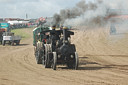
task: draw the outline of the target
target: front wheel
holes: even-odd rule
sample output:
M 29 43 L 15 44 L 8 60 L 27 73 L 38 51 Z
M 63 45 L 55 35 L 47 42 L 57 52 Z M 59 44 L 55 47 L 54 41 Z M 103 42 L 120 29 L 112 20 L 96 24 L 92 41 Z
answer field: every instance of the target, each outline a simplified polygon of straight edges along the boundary
M 79 60 L 78 55 L 75 51 L 75 60 L 74 64 L 73 69 L 77 70 L 78 68 Z
M 78 68 L 79 60 L 78 55 L 75 51 L 75 53 L 71 55 L 70 56 L 67 63 L 68 68 L 69 68 L 77 70 Z
M 56 70 L 57 59 L 57 55 L 56 52 L 53 52 L 53 56 L 52 69 L 55 70 Z

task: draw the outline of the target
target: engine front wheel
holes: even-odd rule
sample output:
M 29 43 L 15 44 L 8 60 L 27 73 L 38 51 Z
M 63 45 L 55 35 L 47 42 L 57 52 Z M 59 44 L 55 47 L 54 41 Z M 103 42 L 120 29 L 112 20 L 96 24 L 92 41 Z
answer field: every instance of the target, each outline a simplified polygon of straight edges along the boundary
M 67 63 L 68 68 L 76 70 L 78 69 L 79 60 L 78 55 L 76 52 L 72 55 L 70 55 L 70 56 Z
M 75 61 L 73 67 L 73 69 L 77 70 L 78 69 L 79 61 L 78 55 L 75 51 Z
M 53 56 L 52 69 L 55 70 L 56 70 L 57 59 L 57 55 L 56 52 L 53 52 Z

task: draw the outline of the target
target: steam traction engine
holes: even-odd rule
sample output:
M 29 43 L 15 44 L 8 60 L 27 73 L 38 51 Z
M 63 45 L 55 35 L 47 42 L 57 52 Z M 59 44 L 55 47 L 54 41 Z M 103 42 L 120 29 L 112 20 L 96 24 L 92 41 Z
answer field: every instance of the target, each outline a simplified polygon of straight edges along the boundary
M 74 32 L 67 30 L 69 29 L 64 29 L 62 30 L 49 30 L 40 32 L 40 37 L 42 34 L 42 39 L 40 43 L 37 44 L 35 54 L 37 61 L 39 64 L 43 64 L 45 67 L 46 68 L 53 68 L 51 69 L 56 70 L 56 65 L 61 64 L 61 65 L 65 65 L 66 64 L 68 68 L 71 68 L 77 70 L 78 68 L 79 59 L 78 58 L 78 54 L 76 53 L 76 49 L 74 44 L 71 44 L 70 39 L 71 37 L 69 36 L 74 35 Z

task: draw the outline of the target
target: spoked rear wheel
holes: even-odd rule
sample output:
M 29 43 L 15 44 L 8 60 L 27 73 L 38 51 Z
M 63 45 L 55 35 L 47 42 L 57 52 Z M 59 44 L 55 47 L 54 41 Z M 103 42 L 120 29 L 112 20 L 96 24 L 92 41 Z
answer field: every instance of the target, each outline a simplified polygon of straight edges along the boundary
M 45 65 L 45 47 L 43 45 L 42 50 L 42 65 Z
M 56 70 L 57 59 L 57 55 L 56 52 L 53 52 L 53 58 L 52 69 L 55 70 Z
M 45 68 L 51 68 L 50 58 L 50 54 L 49 53 L 51 52 L 51 48 L 49 44 L 46 44 L 45 47 Z
M 45 58 L 45 68 L 48 68 L 48 61 L 47 57 L 48 53 L 48 48 L 46 44 L 45 47 L 45 56 L 44 54 Z
M 39 46 L 40 42 L 39 44 L 38 42 L 36 47 L 34 47 L 35 55 L 37 62 L 37 64 L 42 64 L 42 53 L 41 55 L 42 49 L 40 45 Z
M 41 49 L 38 49 L 36 58 L 37 60 L 37 64 L 42 64 L 41 51 Z

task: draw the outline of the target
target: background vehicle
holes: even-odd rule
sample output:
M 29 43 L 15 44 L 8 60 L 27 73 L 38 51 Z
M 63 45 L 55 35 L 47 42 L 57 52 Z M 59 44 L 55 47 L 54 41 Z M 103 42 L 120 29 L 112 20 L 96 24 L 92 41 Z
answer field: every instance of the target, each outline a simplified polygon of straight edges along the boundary
M 13 45 L 14 45 L 15 42 L 17 46 L 18 45 L 19 45 L 21 38 L 20 36 L 15 36 L 14 33 L 10 32 L 4 32 L 3 34 L 3 38 L 2 43 L 3 47 L 8 41 L 8 44 Z
M 0 23 L 0 42 L 2 45 L 3 35 L 2 37 L 3 33 L 4 32 L 9 32 L 10 30 L 10 24 L 8 23 Z

